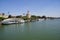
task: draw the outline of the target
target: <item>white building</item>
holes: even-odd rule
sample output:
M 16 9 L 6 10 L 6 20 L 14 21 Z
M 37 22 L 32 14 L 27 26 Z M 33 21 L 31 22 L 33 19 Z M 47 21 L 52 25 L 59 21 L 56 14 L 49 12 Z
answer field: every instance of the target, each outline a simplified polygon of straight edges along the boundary
M 0 17 L 7 18 L 8 18 L 8 15 L 3 14 L 5 15 L 2 14 L 2 13 L 0 13 Z

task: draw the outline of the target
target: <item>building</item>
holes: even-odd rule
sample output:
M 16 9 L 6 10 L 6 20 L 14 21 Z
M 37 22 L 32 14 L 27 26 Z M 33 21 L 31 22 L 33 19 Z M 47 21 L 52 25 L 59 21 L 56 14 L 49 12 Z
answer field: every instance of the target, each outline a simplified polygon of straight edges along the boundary
M 27 18 L 31 18 L 31 14 L 30 16 L 29 11 L 27 11 L 27 15 L 26 13 Z
M 0 17 L 7 18 L 8 18 L 8 15 L 3 14 L 5 13 L 0 13 Z

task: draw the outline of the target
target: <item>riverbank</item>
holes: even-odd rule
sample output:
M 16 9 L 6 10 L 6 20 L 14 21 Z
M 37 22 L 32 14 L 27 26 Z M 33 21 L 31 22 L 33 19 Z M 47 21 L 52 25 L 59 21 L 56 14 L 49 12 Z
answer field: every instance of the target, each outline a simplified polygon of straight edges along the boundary
M 35 17 L 32 17 L 28 19 L 28 18 L 25 19 L 25 18 L 6 18 L 11 20 L 11 19 L 15 19 L 20 21 L 21 19 L 25 21 L 24 23 L 27 23 L 27 22 L 36 22 L 36 21 L 46 20 L 49 19 L 49 20 L 53 20 L 53 19 L 59 19 L 59 18 L 49 18 L 49 17 L 46 17 L 46 18 L 35 18 Z M 2 25 L 2 21 L 5 20 L 5 18 L 0 18 L 0 25 Z M 15 24 L 17 24 L 14 22 Z M 20 20 L 19 19 L 20 19 Z M 9 22 L 9 21 L 8 22 Z M 17 22 L 17 21 L 16 21 Z
M 42 19 L 30 20 L 26 20 L 19 18 L 7 18 L 9 19 L 5 19 L 0 21 L 0 25 L 3 24 L 14 24 L 25 23 L 30 22 L 34 22 L 42 20 Z M 44 19 L 43 18 L 43 20 L 44 20 Z

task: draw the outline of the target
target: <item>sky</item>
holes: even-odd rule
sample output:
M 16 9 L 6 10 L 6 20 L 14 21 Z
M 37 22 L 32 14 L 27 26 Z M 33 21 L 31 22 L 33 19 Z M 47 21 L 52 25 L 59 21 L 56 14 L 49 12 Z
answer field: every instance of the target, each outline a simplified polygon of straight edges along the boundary
M 43 16 L 43 15 L 47 16 L 51 17 L 49 16 L 54 17 L 60 17 L 60 0 L 0 0 L 0 13 L 5 13 L 7 15 L 11 14 L 12 15 L 23 15 L 23 13 L 26 14 L 28 10 L 29 11 L 30 11 L 31 16 L 32 15 Z

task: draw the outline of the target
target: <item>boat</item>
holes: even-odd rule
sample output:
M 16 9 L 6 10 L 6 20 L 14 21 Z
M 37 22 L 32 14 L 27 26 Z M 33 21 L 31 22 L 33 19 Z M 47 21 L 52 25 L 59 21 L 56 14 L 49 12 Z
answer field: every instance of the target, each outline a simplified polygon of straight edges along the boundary
M 26 22 L 22 19 L 20 18 L 9 18 L 4 20 L 3 19 L 2 24 L 13 24 L 22 23 Z

